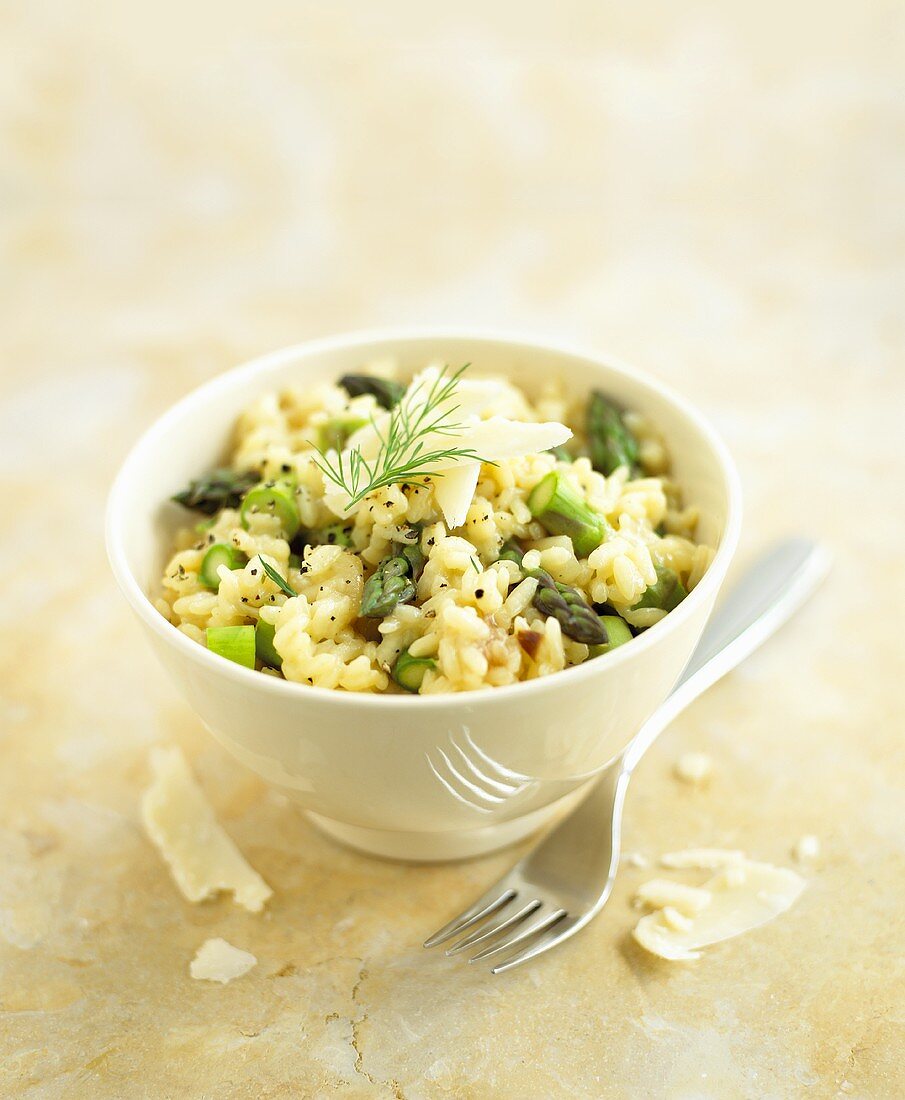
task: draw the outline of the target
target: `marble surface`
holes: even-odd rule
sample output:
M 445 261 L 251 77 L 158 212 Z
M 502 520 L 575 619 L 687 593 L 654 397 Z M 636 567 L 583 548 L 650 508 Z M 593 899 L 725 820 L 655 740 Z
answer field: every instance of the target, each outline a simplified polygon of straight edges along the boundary
M 903 7 L 895 3 L 630 5 L 565 1 L 557 5 L 362 3 L 24 4 L 0 6 L 0 483 L 6 510 L 0 541 L 0 1095 L 12 1097 L 897 1097 L 903 1095 L 903 883 L 902 540 L 905 119 Z M 730 845 L 790 866 L 792 845 L 807 832 L 822 840 L 803 900 L 784 918 L 689 965 L 658 964 L 630 941 L 632 890 L 648 872 L 627 866 L 605 915 L 572 944 L 503 979 L 420 951 L 418 943 L 506 867 L 513 852 L 454 867 L 398 867 L 336 848 L 215 746 L 157 669 L 109 576 L 102 545 L 102 507 L 111 476 L 136 434 L 181 393 L 249 355 L 337 329 L 423 321 L 510 326 L 613 350 L 663 377 L 704 407 L 729 439 L 745 480 L 747 511 L 740 565 L 776 536 L 802 531 L 826 539 L 837 557 L 831 581 L 794 624 L 678 721 L 639 769 L 627 809 L 627 847 L 650 856 L 685 844 Z M 152 745 L 181 744 L 228 830 L 276 890 L 265 916 L 250 916 L 225 901 L 185 904 L 138 823 Z M 256 954 L 257 967 L 226 987 L 190 980 L 187 966 L 203 940 L 216 935 Z M 709 752 L 716 772 L 702 790 L 678 783 L 671 770 L 680 753 Z

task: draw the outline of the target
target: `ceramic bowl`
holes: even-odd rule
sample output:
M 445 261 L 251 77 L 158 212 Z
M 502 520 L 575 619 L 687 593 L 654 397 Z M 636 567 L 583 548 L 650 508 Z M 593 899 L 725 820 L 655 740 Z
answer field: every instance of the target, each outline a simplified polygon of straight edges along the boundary
M 107 547 L 116 578 L 173 681 L 218 741 L 271 784 L 294 797 L 322 830 L 343 842 L 375 855 L 419 861 L 474 856 L 516 841 L 571 807 L 669 693 L 700 637 L 736 547 L 740 521 L 740 494 L 734 466 L 719 438 L 694 408 L 656 381 L 617 361 L 511 336 L 438 330 L 403 330 L 344 335 L 281 350 L 223 374 L 182 399 L 149 429 L 126 459 L 110 495 L 107 516 Z M 260 674 L 213 655 L 169 624 L 151 603 L 176 530 L 186 513 L 168 501 L 175 489 L 224 458 L 238 413 L 264 390 L 334 378 L 389 355 L 407 372 L 438 359 L 507 375 L 530 392 L 555 377 L 577 396 L 597 386 L 626 406 L 650 415 L 665 435 L 675 476 L 688 502 L 700 508 L 698 538 L 717 548 L 713 565 L 685 601 L 658 624 L 607 656 L 541 679 L 480 692 L 427 696 L 353 694 L 305 686 Z

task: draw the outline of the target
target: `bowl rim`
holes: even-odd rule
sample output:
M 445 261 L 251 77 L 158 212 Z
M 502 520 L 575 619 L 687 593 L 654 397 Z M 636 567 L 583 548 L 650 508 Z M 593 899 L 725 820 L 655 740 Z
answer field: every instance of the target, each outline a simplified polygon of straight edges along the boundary
M 106 505 L 105 539 L 108 558 L 119 587 L 141 621 L 188 660 L 213 673 L 233 681 L 237 686 L 273 693 L 294 699 L 341 707 L 372 707 L 429 710 L 499 703 L 555 689 L 613 669 L 657 645 L 695 613 L 700 604 L 717 593 L 738 544 L 742 513 L 740 477 L 728 449 L 707 418 L 689 401 L 667 385 L 619 358 L 584 346 L 494 328 L 443 326 L 393 326 L 339 333 L 300 342 L 253 358 L 222 372 L 187 393 L 150 424 L 127 453 L 111 486 Z M 508 345 L 513 348 L 586 359 L 644 386 L 676 407 L 708 443 L 717 459 L 727 494 L 725 527 L 714 558 L 700 582 L 675 610 L 630 642 L 608 655 L 605 662 L 590 661 L 532 680 L 480 690 L 422 695 L 349 692 L 303 684 L 263 674 L 219 657 L 185 635 L 164 618 L 132 573 L 125 550 L 123 521 L 128 512 L 130 474 L 141 457 L 152 451 L 173 423 L 194 410 L 201 410 L 212 396 L 295 359 L 306 358 L 336 350 L 378 344 L 459 339 Z

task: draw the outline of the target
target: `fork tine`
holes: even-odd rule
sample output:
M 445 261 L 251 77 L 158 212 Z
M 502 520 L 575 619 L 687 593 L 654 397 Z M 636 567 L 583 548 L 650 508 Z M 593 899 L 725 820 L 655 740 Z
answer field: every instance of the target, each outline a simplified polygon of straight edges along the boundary
M 492 923 L 477 930 L 446 950 L 446 956 L 452 956 L 484 940 L 502 933 L 531 915 L 539 909 L 542 903 L 536 899 L 517 912 L 497 923 Z
M 508 950 L 523 942 L 538 933 L 545 931 L 566 916 L 566 910 L 558 909 L 534 922 L 512 938 L 491 946 L 479 952 L 468 960 L 471 963 L 479 962 L 499 952 Z
M 496 886 L 458 916 L 454 918 L 426 940 L 423 945 L 426 948 L 438 945 L 470 927 L 478 921 L 495 912 L 516 896 L 516 892 L 510 888 L 502 890 Z
M 495 974 L 502 973 L 542 954 L 567 939 L 577 931 L 580 926 L 574 917 L 565 919 L 550 927 L 532 944 L 492 967 L 491 972 Z

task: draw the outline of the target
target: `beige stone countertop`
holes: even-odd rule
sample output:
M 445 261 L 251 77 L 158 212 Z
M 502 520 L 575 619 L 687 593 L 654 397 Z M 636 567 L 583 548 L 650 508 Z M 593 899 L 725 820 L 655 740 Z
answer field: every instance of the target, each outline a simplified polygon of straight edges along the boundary
M 905 12 L 897 3 L 500 4 L 117 3 L 0 6 L 0 609 L 0 1097 L 471 1097 L 883 1097 L 905 1096 L 903 680 L 905 417 L 905 152 Z M 331 331 L 411 321 L 508 327 L 611 350 L 661 377 L 703 407 L 728 439 L 744 478 L 747 509 L 738 569 L 775 537 L 802 532 L 826 540 L 836 557 L 830 582 L 784 632 L 687 712 L 644 760 L 629 795 L 626 848 L 650 857 L 686 845 L 728 845 L 787 867 L 803 834 L 820 838 L 803 897 L 787 915 L 684 966 L 657 962 L 632 942 L 632 891 L 650 872 L 626 865 L 607 910 L 580 938 L 503 978 L 420 950 L 420 941 L 500 874 L 515 852 L 455 866 L 394 866 L 339 849 L 215 745 L 157 667 L 110 576 L 102 544 L 103 503 L 113 474 L 136 434 L 186 390 L 251 355 Z M 224 899 L 192 907 L 182 899 L 138 820 L 151 746 L 182 745 L 226 828 L 276 891 L 264 915 L 248 915 Z M 188 961 L 212 935 L 255 953 L 258 966 L 226 987 L 189 979 Z M 675 759 L 693 749 L 714 759 L 711 783 L 695 789 L 674 778 Z

